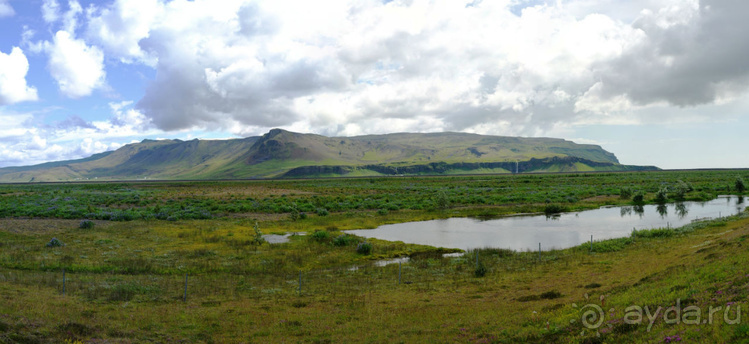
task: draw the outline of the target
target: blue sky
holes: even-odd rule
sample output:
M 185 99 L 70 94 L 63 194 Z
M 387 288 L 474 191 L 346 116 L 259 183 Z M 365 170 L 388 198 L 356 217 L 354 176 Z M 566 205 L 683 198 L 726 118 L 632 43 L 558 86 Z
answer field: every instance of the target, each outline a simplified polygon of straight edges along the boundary
M 397 132 L 429 132 L 452 131 L 511 136 L 558 137 L 581 143 L 598 144 L 617 155 L 622 163 L 675 168 L 748 167 L 741 148 L 747 145 L 749 68 L 749 24 L 741 15 L 749 12 L 749 2 L 738 0 L 608 0 L 378 1 L 328 1 L 324 3 L 294 0 L 261 1 L 155 0 L 0 0 L 0 167 L 79 158 L 148 138 L 215 139 L 260 135 L 277 126 L 294 131 L 343 136 Z

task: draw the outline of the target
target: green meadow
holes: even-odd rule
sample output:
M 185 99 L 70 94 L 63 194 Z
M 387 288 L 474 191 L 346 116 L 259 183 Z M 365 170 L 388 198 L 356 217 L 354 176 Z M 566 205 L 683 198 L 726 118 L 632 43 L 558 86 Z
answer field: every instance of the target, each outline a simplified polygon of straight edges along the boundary
M 749 319 L 745 319 L 749 292 L 749 214 L 696 222 L 680 228 L 637 231 L 626 237 L 541 253 L 485 248 L 444 257 L 459 250 L 360 238 L 341 232 L 348 229 L 374 228 L 383 224 L 462 216 L 493 218 L 522 213 L 551 213 L 592 209 L 603 206 L 710 200 L 719 195 L 744 194 L 748 170 L 494 175 L 289 180 L 19 184 L 0 184 L 0 343 L 345 343 L 354 342 L 377 343 L 647 343 L 680 342 L 749 343 Z M 263 241 L 262 234 L 288 235 L 289 242 L 274 244 Z M 380 266 L 375 262 L 410 256 L 408 263 Z

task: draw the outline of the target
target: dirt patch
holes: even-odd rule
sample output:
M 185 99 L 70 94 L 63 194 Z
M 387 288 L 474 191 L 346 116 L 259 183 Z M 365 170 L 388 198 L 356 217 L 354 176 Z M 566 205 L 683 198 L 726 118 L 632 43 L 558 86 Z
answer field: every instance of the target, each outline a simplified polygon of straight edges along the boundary
M 610 201 L 611 200 L 616 200 L 620 198 L 617 196 L 598 195 L 600 196 L 596 196 L 583 199 L 582 202 L 589 202 L 593 203 Z
M 0 220 L 0 230 L 2 230 L 13 233 L 50 233 L 65 229 L 78 228 L 80 220 L 47 219 L 33 219 L 13 218 L 11 219 L 5 218 Z

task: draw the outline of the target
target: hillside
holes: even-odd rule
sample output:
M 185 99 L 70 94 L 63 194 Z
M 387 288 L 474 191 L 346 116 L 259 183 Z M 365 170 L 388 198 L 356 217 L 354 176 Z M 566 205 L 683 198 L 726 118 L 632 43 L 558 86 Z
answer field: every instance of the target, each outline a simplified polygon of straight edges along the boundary
M 263 136 L 226 140 L 145 140 L 139 143 L 129 144 L 115 151 L 96 154 L 88 158 L 22 167 L 0 168 L 0 182 L 40 182 L 86 180 L 180 179 L 222 179 L 300 177 L 359 176 L 422 174 L 606 171 L 635 170 L 652 170 L 656 167 L 620 165 L 614 154 L 603 150 L 600 146 L 579 144 L 561 139 L 490 136 L 464 133 L 429 133 L 425 134 L 403 133 L 349 137 L 329 137 L 312 134 L 301 134 L 274 128 Z

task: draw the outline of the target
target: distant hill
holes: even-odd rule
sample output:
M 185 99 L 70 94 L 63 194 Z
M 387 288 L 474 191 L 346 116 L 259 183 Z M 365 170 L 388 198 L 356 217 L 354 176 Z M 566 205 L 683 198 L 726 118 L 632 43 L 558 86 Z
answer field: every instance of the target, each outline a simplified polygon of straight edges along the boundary
M 126 145 L 115 151 L 97 154 L 84 159 L 46 163 L 32 166 L 0 168 L 0 182 L 38 182 L 88 180 L 189 179 L 224 179 L 353 176 L 496 173 L 655 170 L 653 166 L 621 165 L 613 154 L 596 145 L 579 144 L 561 139 L 490 136 L 464 133 L 402 133 L 348 137 L 329 137 L 312 134 L 301 134 L 273 128 L 264 136 L 225 140 L 148 140 Z

